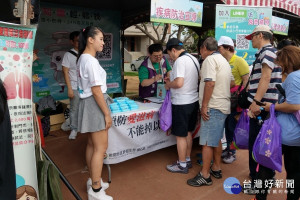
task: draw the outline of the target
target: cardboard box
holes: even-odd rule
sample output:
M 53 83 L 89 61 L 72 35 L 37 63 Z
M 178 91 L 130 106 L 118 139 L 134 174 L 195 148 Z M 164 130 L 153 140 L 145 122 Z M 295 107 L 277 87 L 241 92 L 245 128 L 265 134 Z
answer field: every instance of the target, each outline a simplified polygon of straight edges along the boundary
M 63 113 L 52 115 L 50 115 L 50 132 L 53 131 L 60 130 L 61 128 L 62 123 L 66 122 L 65 121 L 64 112 L 65 110 L 68 106 L 67 102 L 65 103 L 61 101 L 59 102 L 62 103 L 63 107 Z M 42 115 L 39 115 L 41 119 L 45 116 Z

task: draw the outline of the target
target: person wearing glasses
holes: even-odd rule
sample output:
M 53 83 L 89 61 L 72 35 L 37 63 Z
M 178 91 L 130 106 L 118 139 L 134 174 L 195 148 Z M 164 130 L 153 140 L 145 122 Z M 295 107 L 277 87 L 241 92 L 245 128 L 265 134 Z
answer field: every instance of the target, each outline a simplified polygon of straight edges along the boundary
M 257 165 L 252 156 L 252 152 L 253 146 L 262 126 L 261 120 L 265 120 L 269 112 L 262 110 L 258 104 L 260 101 L 263 102 L 276 103 L 278 99 L 278 91 L 276 88 L 276 84 L 281 84 L 282 80 L 282 68 L 275 63 L 277 49 L 272 46 L 271 42 L 273 38 L 273 33 L 268 25 L 258 25 L 253 31 L 253 32 L 245 37 L 247 40 L 251 40 L 253 48 L 257 48 L 256 59 L 253 64 L 253 68 L 249 79 L 248 100 L 251 103 L 248 114 L 250 118 L 249 137 L 249 164 L 250 174 L 252 181 L 252 187 L 248 190 L 244 190 L 245 193 L 251 194 L 255 194 L 257 189 L 259 192 L 256 196 L 255 200 L 264 200 L 267 198 L 268 188 L 263 183 L 262 188 L 254 188 L 254 181 L 260 180 L 264 183 L 265 181 L 273 178 L 275 173 L 272 169 L 260 165 L 258 172 L 256 171 Z M 258 117 L 260 115 L 261 121 Z
M 231 94 L 236 92 L 237 90 L 241 91 L 243 85 L 244 88 L 248 81 L 249 75 L 249 67 L 247 63 L 243 58 L 236 55 L 235 52 L 233 39 L 227 36 L 221 36 L 218 42 L 218 50 L 223 57 L 227 60 L 231 68 L 231 71 L 235 81 L 235 86 L 230 89 Z M 238 107 L 233 107 L 231 104 L 231 112 L 228 116 L 225 121 L 225 133 L 227 145 L 226 149 L 222 153 L 222 159 L 224 163 L 230 164 L 236 160 L 236 151 L 229 148 L 233 140 L 234 132 L 237 122 L 236 117 L 242 110 Z
M 149 55 L 141 64 L 138 71 L 140 84 L 139 85 L 139 96 L 143 98 L 156 96 L 157 84 L 159 82 L 163 82 L 163 77 L 169 76 L 169 73 L 172 69 L 169 63 L 165 57 L 163 55 L 163 48 L 161 44 L 153 44 L 148 47 L 148 51 Z

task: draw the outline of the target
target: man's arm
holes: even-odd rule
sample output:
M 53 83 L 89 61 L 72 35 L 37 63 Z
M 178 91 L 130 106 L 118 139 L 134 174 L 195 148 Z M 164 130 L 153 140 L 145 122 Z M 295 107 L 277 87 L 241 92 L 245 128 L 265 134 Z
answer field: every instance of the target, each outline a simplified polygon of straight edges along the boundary
M 173 80 L 174 81 L 169 81 L 169 80 L 168 76 L 165 80 L 166 82 L 165 86 L 167 90 L 171 88 L 176 89 L 181 88 L 183 86 L 184 82 L 184 78 L 182 77 L 178 77 Z
M 247 75 L 243 75 L 242 78 L 243 83 L 243 87 L 245 87 L 247 83 L 249 78 L 249 74 L 245 74 Z
M 63 67 L 63 71 L 65 80 L 68 90 L 68 96 L 69 98 L 73 98 L 74 96 L 74 95 L 71 85 L 69 75 L 68 71 L 69 73 L 69 68 L 64 66 Z
M 207 114 L 208 110 L 208 104 L 213 92 L 215 84 L 215 81 L 206 81 L 205 83 L 203 97 L 201 108 L 201 113 L 203 120 L 207 121 L 208 119 L 209 121 L 209 115 Z
M 257 101 L 261 101 L 261 100 L 266 92 L 269 86 L 269 82 L 270 84 L 272 70 L 267 64 L 263 63 L 262 65 L 261 74 L 261 78 L 258 84 L 258 88 L 256 93 L 254 97 Z M 252 113 L 256 116 L 260 114 L 260 106 L 259 106 L 253 101 L 249 108 Z

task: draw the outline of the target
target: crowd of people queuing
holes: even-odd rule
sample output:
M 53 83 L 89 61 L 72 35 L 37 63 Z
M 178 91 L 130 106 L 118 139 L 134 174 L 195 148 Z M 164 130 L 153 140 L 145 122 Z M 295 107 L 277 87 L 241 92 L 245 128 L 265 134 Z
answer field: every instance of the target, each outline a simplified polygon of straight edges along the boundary
M 259 25 L 245 38 L 252 41 L 252 47 L 258 50 L 251 68 L 243 58 L 236 55 L 234 40 L 226 36 L 221 36 L 218 42 L 215 38 L 210 37 L 200 42 L 198 47 L 201 58 L 198 62 L 185 50 L 181 41 L 173 37 L 167 42 L 165 51 L 174 63 L 173 68 L 165 78 L 165 88 L 171 91 L 172 113 L 172 123 L 171 132 L 176 138 L 177 144 L 178 160 L 166 166 L 167 170 L 173 173 L 188 173 L 192 165 L 191 158 L 192 140 L 191 133 L 195 128 L 198 111 L 200 107 L 201 122 L 199 143 L 202 147 L 202 155 L 203 165 L 201 171 L 193 178 L 187 180 L 187 184 L 196 187 L 213 184 L 211 176 L 218 179 L 222 178 L 221 162 L 229 164 L 236 160 L 235 150 L 231 146 L 237 121 L 243 109 L 238 106 L 233 108 L 230 100 L 232 94 L 245 88 L 248 92 L 248 103 L 247 114 L 250 118 L 249 135 L 249 175 L 251 179 L 251 188 L 243 189 L 244 193 L 256 195 L 254 200 L 263 200 L 267 198 L 269 188 L 263 183 L 261 188 L 256 188 L 255 184 L 259 179 L 262 183 L 275 180 L 275 171 L 264 166 L 257 167 L 257 162 L 253 159 L 252 152 L 253 146 L 262 126 L 264 121 L 268 119 L 269 115 L 270 104 L 276 104 L 277 117 L 282 129 L 282 143 L 287 179 L 294 179 L 294 191 L 288 190 L 287 199 L 299 199 L 300 182 L 299 177 L 300 173 L 299 162 L 300 156 L 299 152 L 300 144 L 300 124 L 292 113 L 300 110 L 299 71 L 300 64 L 298 59 L 300 49 L 291 40 L 284 40 L 277 44 L 278 50 L 272 45 L 273 33 L 267 25 Z M 153 72 L 146 74 L 154 89 L 159 71 L 152 67 Z M 280 96 L 276 85 L 280 84 L 285 80 L 283 87 L 286 93 L 285 99 L 279 102 Z M 222 150 L 221 140 L 225 129 L 226 143 L 226 149 Z M 142 83 L 139 88 L 140 93 L 144 89 Z M 154 91 L 150 96 L 156 96 Z M 161 53 L 160 47 L 156 52 Z M 149 59 L 153 53 L 149 52 Z M 157 64 L 162 60 L 158 59 Z M 195 74 L 199 75 L 198 79 Z
M 177 144 L 178 160 L 165 167 L 169 172 L 187 174 L 192 166 L 191 155 L 193 141 L 192 132 L 196 126 L 198 116 L 200 113 L 200 138 L 199 143 L 202 147 L 203 166 L 198 174 L 193 178 L 187 180 L 187 184 L 196 187 L 213 184 L 212 176 L 218 179 L 223 177 L 221 166 L 222 161 L 229 164 L 237 160 L 235 150 L 230 148 L 238 116 L 242 110 L 238 107 L 232 108 L 230 99 L 232 93 L 247 87 L 249 94 L 248 99 L 249 103 L 248 114 L 250 118 L 249 141 L 249 173 L 252 181 L 251 188 L 244 192 L 256 195 L 255 200 L 266 200 L 269 188 L 264 185 L 256 194 L 254 180 L 263 180 L 274 179 L 275 174 L 274 170 L 261 166 L 256 170 L 257 163 L 252 159 L 252 150 L 254 142 L 262 126 L 261 122 L 267 119 L 271 103 L 275 105 L 275 110 L 279 112 L 277 118 L 281 126 L 282 145 L 287 179 L 294 179 L 294 193 L 288 192 L 286 200 L 295 200 L 300 198 L 300 124 L 292 113 L 300 109 L 300 48 L 287 40 L 278 44 L 279 52 L 272 44 L 273 33 L 268 26 L 259 24 L 247 38 L 258 51 L 251 72 L 246 61 L 235 54 L 235 41 L 226 36 L 221 36 L 218 42 L 214 37 L 209 37 L 198 44 L 201 62 L 184 49 L 184 45 L 179 39 L 171 38 L 167 43 L 164 52 L 161 44 L 153 44 L 149 46 L 148 51 L 149 55 L 141 65 L 139 69 L 139 93 L 142 98 L 156 95 L 157 82 L 164 81 L 166 90 L 171 90 L 172 114 L 172 121 L 171 134 L 176 137 Z M 97 52 L 102 52 L 104 45 L 104 37 L 103 32 L 99 27 L 90 27 L 70 33 L 70 41 L 74 48 L 65 54 L 62 64 L 70 101 L 71 132 L 68 139 L 75 139 L 78 132 L 88 135 L 86 150 L 86 162 L 90 173 L 90 177 L 87 182 L 88 200 L 112 200 L 113 198 L 104 192 L 110 186 L 101 179 L 102 168 L 104 156 L 108 146 L 108 130 L 112 125 L 109 105 L 112 101 L 107 93 L 106 73 L 95 57 Z M 7 140 L 11 140 L 8 112 L 5 89 L 0 81 L 0 143 L 6 144 L 4 151 L 12 153 L 12 147 Z M 0 155 L 1 165 L 0 170 L 0 199 L 15 195 L 15 191 L 4 193 L 2 183 L 11 176 L 9 172 L 14 171 L 13 157 L 8 158 L 1 150 Z M 286 77 L 282 86 L 285 91 L 284 97 L 277 91 L 276 84 L 282 83 L 282 76 Z M 222 150 L 221 140 L 225 129 L 227 144 L 226 149 Z M 162 54 L 166 52 L 174 63 L 173 68 Z M 4 186 L 13 185 L 14 181 L 8 182 Z M 257 102 L 263 102 L 265 106 L 260 106 Z
M 287 179 L 294 179 L 294 190 L 288 189 L 287 199 L 299 199 L 300 182 L 299 177 L 300 173 L 299 162 L 300 156 L 299 152 L 300 144 L 300 125 L 293 113 L 300 110 L 300 94 L 299 73 L 300 63 L 298 59 L 300 48 L 293 46 L 293 43 L 285 40 L 277 45 L 281 48 L 279 51 L 272 45 L 273 33 L 269 27 L 265 25 L 258 25 L 250 35 L 246 36 L 246 40 L 251 40 L 253 48 L 258 49 L 251 73 L 248 65 L 244 59 L 235 55 L 234 42 L 231 38 L 222 35 L 218 41 L 211 37 L 207 38 L 200 46 L 199 51 L 203 60 L 201 65 L 200 76 L 199 102 L 201 114 L 200 139 L 200 144 L 202 147 L 202 152 L 203 166 L 200 172 L 193 178 L 187 180 L 187 184 L 196 187 L 213 184 L 211 176 L 218 179 L 222 178 L 221 163 L 221 159 L 226 163 L 231 163 L 236 159 L 235 150 L 230 149 L 230 144 L 233 140 L 234 131 L 237 121 L 237 117 L 241 112 L 241 108 L 232 108 L 230 104 L 231 93 L 246 87 L 248 92 L 248 101 L 249 105 L 247 114 L 250 118 L 249 135 L 249 175 L 251 178 L 251 187 L 243 190 L 245 194 L 255 194 L 255 200 L 266 200 L 269 188 L 267 184 L 262 184 L 262 188 L 256 188 L 255 182 L 259 180 L 263 183 L 270 180 L 274 180 L 275 171 L 262 165 L 257 168 L 257 162 L 253 159 L 252 152 L 253 146 L 256 139 L 265 120 L 267 120 L 271 103 L 275 105 L 275 110 L 279 111 L 277 117 L 282 129 L 281 133 L 285 167 L 287 174 Z M 175 164 L 166 166 L 168 171 L 180 173 L 187 173 L 191 165 L 189 154 L 186 154 L 186 161 L 181 153 L 183 146 L 189 146 L 188 140 L 184 140 L 186 144 L 182 146 L 182 140 L 177 139 L 177 147 L 179 156 L 179 160 Z M 279 95 L 276 85 L 282 83 L 282 74 L 286 77 L 283 87 L 286 95 L 284 101 L 278 103 Z M 221 140 L 224 128 L 227 142 L 227 148 L 222 152 Z M 187 62 L 180 65 L 182 71 L 188 72 L 193 64 Z M 171 51 L 175 51 L 178 45 L 172 47 L 168 46 L 168 41 L 167 46 L 168 53 L 172 59 Z M 180 116 L 181 124 L 186 124 L 189 120 L 186 116 L 184 121 Z M 183 74 L 183 82 L 190 79 L 187 74 Z M 185 112 L 176 113 L 171 116 L 177 118 Z M 181 136 L 174 133 L 172 124 L 172 132 L 176 137 L 186 137 L 185 135 Z M 174 67 L 170 74 L 176 74 L 175 67 Z M 174 127 L 177 133 L 178 127 L 176 123 Z M 176 100 L 171 103 L 176 105 Z M 175 66 L 177 61 L 175 56 Z M 187 108 L 186 112 L 191 112 Z

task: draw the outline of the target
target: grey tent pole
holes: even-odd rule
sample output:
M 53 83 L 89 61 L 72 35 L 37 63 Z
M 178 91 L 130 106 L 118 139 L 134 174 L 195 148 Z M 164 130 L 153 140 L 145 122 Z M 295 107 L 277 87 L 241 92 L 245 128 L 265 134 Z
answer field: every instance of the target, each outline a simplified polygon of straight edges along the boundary
M 109 164 L 106 164 L 108 171 L 108 183 L 111 183 L 111 169 Z
M 82 200 L 78 193 L 76 191 L 68 181 L 59 169 L 51 159 L 46 152 L 42 149 L 42 152 L 43 154 L 50 163 L 53 164 L 53 165 L 59 173 L 59 175 L 64 184 L 65 184 L 70 191 L 76 199 L 77 200 Z

